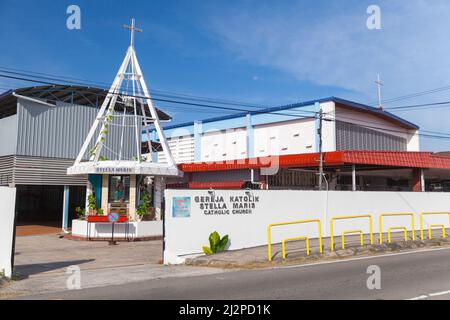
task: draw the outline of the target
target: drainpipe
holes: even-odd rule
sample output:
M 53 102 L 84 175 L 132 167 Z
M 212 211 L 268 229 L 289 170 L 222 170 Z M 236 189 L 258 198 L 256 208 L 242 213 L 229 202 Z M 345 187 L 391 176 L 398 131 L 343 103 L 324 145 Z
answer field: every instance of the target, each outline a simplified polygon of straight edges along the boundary
M 356 180 L 356 165 L 352 165 L 352 191 L 357 191 Z
M 66 234 L 70 233 L 68 230 L 69 209 L 69 193 L 70 189 L 69 186 L 65 185 L 64 187 L 63 200 L 63 212 L 62 227 L 62 231 Z
M 254 169 L 250 169 L 251 177 L 251 183 L 253 184 L 262 185 L 262 182 L 258 181 L 255 181 L 255 172 L 254 172 L 255 170 Z
M 421 169 L 421 191 L 424 192 L 426 191 L 425 178 L 425 173 L 424 169 Z

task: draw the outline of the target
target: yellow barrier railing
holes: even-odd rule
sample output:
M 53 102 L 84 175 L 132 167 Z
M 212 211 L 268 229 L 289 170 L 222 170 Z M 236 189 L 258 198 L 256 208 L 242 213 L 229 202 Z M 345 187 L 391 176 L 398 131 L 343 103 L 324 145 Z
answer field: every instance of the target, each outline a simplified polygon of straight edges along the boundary
M 282 258 L 285 259 L 286 259 L 286 242 L 296 241 L 301 240 L 305 240 L 306 242 L 306 248 L 307 256 L 311 255 L 310 254 L 310 242 L 308 237 L 295 237 L 293 238 L 287 238 L 282 240 Z
M 420 215 L 420 224 L 421 240 L 424 240 L 424 233 L 423 218 L 424 216 L 435 215 L 448 215 L 450 222 L 450 212 L 422 212 Z M 445 226 L 444 228 L 444 236 L 445 234 Z M 430 231 L 429 229 L 429 233 L 430 235 Z M 431 239 L 431 237 L 428 238 Z M 445 239 L 445 236 L 444 237 Z
M 442 238 L 446 238 L 446 229 L 445 225 L 441 225 L 438 224 L 434 225 L 430 225 L 428 229 L 428 239 L 431 240 L 432 238 L 432 230 L 435 229 L 442 229 Z
M 267 234 L 268 232 L 268 260 L 272 262 L 272 257 L 271 228 L 273 227 L 290 225 L 301 224 L 316 223 L 318 224 L 318 228 L 319 242 L 320 253 L 323 253 L 322 234 L 322 229 L 321 220 L 319 219 L 315 219 L 311 220 L 304 220 L 288 222 L 277 223 L 268 225 Z
M 341 239 L 342 245 L 342 249 L 345 249 L 345 235 L 358 234 L 360 235 L 360 244 L 362 248 L 364 246 L 364 242 L 363 231 L 361 230 L 352 230 L 350 231 L 343 231 L 342 234 Z
M 408 231 L 406 227 L 391 227 L 389 228 L 388 229 L 388 243 L 391 243 L 391 234 L 393 230 L 402 230 L 404 233 L 404 241 L 406 242 L 408 239 Z
M 379 241 L 381 245 L 383 242 L 383 217 L 390 217 L 407 216 L 411 217 L 412 235 L 412 240 L 415 240 L 415 230 L 414 217 L 414 213 L 391 213 L 387 214 L 381 214 L 379 217 Z M 393 227 L 392 230 L 401 228 L 399 227 Z M 388 238 L 390 233 L 391 232 L 388 232 Z M 407 236 L 406 235 L 406 239 L 405 242 L 407 240 Z M 401 227 L 403 228 L 408 229 L 405 227 Z
M 331 251 L 334 251 L 335 246 L 334 243 L 334 222 L 337 220 L 347 220 L 352 219 L 367 218 L 369 219 L 370 235 L 370 243 L 372 246 L 373 242 L 373 219 L 371 215 L 355 215 L 353 216 L 347 216 L 333 217 L 330 221 L 330 245 Z M 343 237 L 344 239 L 344 234 Z

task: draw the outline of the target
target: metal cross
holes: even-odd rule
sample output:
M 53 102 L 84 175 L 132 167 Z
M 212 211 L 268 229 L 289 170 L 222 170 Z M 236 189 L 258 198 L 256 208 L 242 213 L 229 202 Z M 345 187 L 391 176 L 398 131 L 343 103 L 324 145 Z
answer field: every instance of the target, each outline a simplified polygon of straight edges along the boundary
M 143 32 L 143 30 L 135 27 L 135 20 L 136 19 L 132 18 L 131 26 L 127 25 L 123 25 L 124 28 L 127 29 L 131 30 L 131 46 L 134 47 L 134 38 L 135 32 Z

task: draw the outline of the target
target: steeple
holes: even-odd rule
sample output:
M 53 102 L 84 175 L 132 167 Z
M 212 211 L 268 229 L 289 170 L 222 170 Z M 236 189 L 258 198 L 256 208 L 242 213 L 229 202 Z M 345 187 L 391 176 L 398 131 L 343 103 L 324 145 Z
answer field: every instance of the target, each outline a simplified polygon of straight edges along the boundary
M 102 173 L 103 167 L 110 169 L 126 167 L 130 170 L 128 174 L 137 174 L 177 176 L 181 174 L 176 166 L 163 131 L 157 111 L 152 102 L 134 47 L 134 34 L 143 30 L 136 28 L 134 19 L 132 19 L 131 26 L 124 25 L 124 27 L 131 30 L 131 42 L 121 65 L 93 124 L 75 161 L 74 166 L 68 169 L 68 174 L 79 174 Z M 144 131 L 149 150 L 152 150 L 149 129 L 153 125 L 166 160 L 167 164 L 152 163 L 150 159 L 143 159 L 141 153 L 142 130 Z M 125 149 L 124 132 L 131 128 L 134 132 L 134 156 L 130 159 L 125 159 L 124 147 Z M 115 148 L 106 145 L 110 135 L 110 130 L 119 128 L 120 143 L 114 144 Z M 115 159 L 106 159 L 101 153 L 107 148 L 109 155 L 113 154 Z

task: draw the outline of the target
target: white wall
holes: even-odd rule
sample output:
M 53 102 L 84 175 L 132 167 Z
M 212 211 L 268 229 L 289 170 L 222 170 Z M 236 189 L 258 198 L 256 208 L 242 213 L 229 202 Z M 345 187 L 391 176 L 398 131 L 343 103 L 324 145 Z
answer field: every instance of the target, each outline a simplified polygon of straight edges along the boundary
M 11 277 L 12 272 L 11 257 L 13 240 L 14 222 L 15 208 L 16 188 L 0 187 L 0 272 L 4 272 L 6 277 Z
M 247 158 L 247 133 L 246 128 L 239 128 L 237 129 L 231 129 L 224 131 L 216 131 L 203 134 L 201 138 L 201 161 L 207 162 L 216 161 L 223 161 L 228 160 L 243 159 Z
M 324 236 L 329 236 L 329 219 L 334 216 L 368 214 L 372 214 L 374 218 L 374 231 L 378 231 L 378 214 L 385 213 L 410 212 L 415 213 L 415 228 L 419 229 L 419 213 L 423 211 L 450 211 L 450 194 L 446 193 L 359 192 L 341 192 L 295 191 L 267 191 L 259 190 L 251 191 L 253 195 L 259 197 L 259 202 L 255 203 L 256 207 L 251 214 L 205 215 L 203 211 L 195 201 L 196 196 L 209 197 L 208 190 L 166 190 L 166 216 L 165 227 L 166 233 L 165 264 L 183 263 L 185 255 L 200 254 L 204 245 L 208 245 L 208 237 L 211 232 L 217 231 L 222 235 L 229 234 L 231 242 L 230 250 L 267 245 L 267 226 L 272 223 L 308 219 L 321 219 L 323 223 L 322 229 Z M 293 236 L 305 235 L 313 238 L 317 238 L 317 228 L 312 225 L 277 227 L 273 233 L 273 243 L 280 242 L 282 238 Z M 173 217 L 173 197 L 191 197 L 190 218 Z M 343 230 L 361 229 L 368 233 L 369 229 L 367 220 L 362 219 L 357 221 L 343 221 L 336 223 L 335 235 L 340 235 Z M 236 190 L 232 191 L 216 190 L 214 195 L 224 197 L 225 204 L 228 208 L 232 207 L 229 196 L 246 196 L 246 190 Z M 411 229 L 410 219 L 401 217 L 399 218 L 388 218 L 384 224 L 384 232 L 390 226 L 400 226 L 404 225 Z M 449 225 L 448 216 L 435 216 L 424 219 L 426 223 Z
M 133 238 L 155 237 L 162 236 L 163 231 L 162 220 L 150 221 L 132 222 L 128 223 L 128 237 Z M 91 223 L 89 229 L 89 234 L 91 238 L 98 238 L 107 239 L 111 238 L 112 226 L 111 224 L 99 223 Z M 87 237 L 88 227 L 87 221 L 74 219 L 76 220 L 72 220 L 72 235 L 78 237 L 85 238 Z M 115 230 L 114 234 L 116 238 L 124 238 L 126 235 L 125 224 L 120 223 L 115 225 Z
M 407 151 L 410 151 L 415 152 L 420 151 L 420 144 L 419 131 L 415 131 L 415 132 L 410 133 L 408 137 Z
M 182 136 L 167 137 L 167 141 L 173 157 L 176 163 L 190 163 L 194 162 L 195 158 L 195 150 L 194 135 L 186 135 Z M 167 160 L 165 156 L 164 152 L 158 152 L 158 163 L 167 163 Z
M 322 121 L 322 136 L 323 152 L 332 152 L 336 151 L 336 121 Z M 321 103 L 321 107 L 324 114 L 324 119 L 334 120 L 335 114 L 335 102 L 329 102 Z
M 254 153 L 256 157 L 263 157 L 271 155 L 281 155 L 307 153 L 312 153 L 316 152 L 315 119 L 303 119 L 292 121 L 279 123 L 275 123 L 257 126 L 254 130 Z
M 356 124 L 363 126 L 370 127 L 370 129 L 378 131 L 399 137 L 406 139 L 408 139 L 409 131 L 408 129 L 403 128 L 398 125 L 394 124 L 379 117 L 366 112 L 350 110 L 345 108 L 337 107 L 335 119 Z

